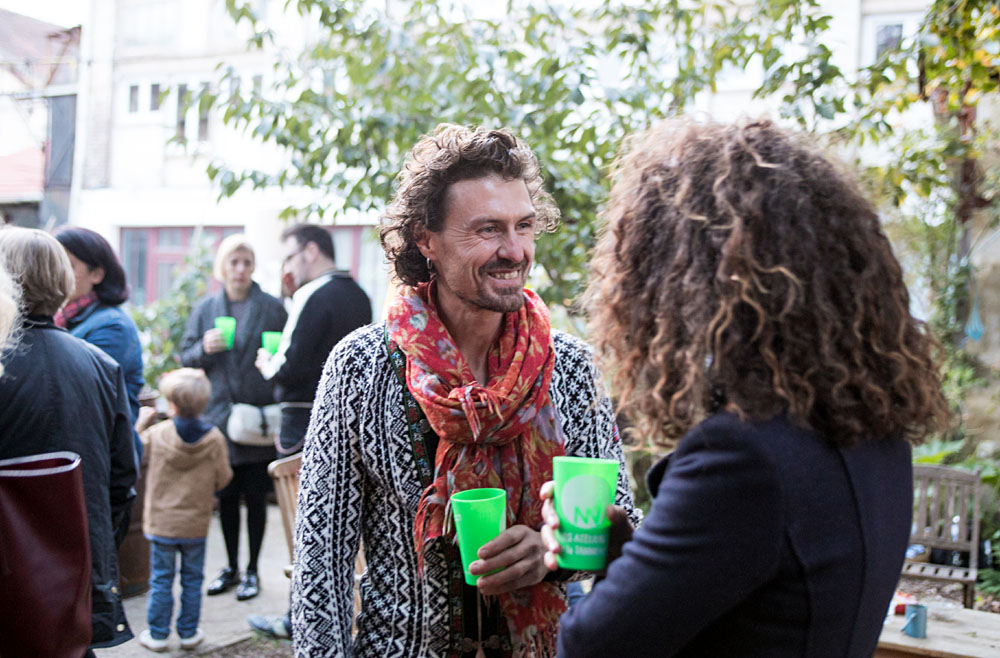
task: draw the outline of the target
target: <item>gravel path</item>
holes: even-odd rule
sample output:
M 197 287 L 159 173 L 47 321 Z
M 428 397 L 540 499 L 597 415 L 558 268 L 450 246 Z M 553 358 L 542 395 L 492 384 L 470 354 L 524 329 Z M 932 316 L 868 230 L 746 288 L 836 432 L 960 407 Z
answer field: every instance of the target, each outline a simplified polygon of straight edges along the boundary
M 203 656 L 214 658 L 293 658 L 292 646 L 289 641 L 278 640 L 255 637 L 205 655 Z

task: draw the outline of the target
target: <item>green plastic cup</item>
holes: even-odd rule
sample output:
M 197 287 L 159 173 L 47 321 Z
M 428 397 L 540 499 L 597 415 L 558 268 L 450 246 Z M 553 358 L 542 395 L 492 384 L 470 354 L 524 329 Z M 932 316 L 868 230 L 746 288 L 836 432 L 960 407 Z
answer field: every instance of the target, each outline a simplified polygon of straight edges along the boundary
M 466 583 L 474 587 L 480 576 L 470 574 L 468 569 L 472 562 L 478 559 L 478 550 L 506 529 L 506 491 L 498 488 L 478 488 L 455 493 L 450 496 L 451 511 L 454 517 L 461 559 Z
M 559 567 L 572 570 L 596 571 L 605 568 L 610 522 L 606 516 L 606 507 L 614 502 L 619 466 L 617 460 L 563 456 L 553 458 L 553 474 L 555 489 L 553 501 L 560 523 L 556 536 L 562 550 L 556 556 Z
M 282 335 L 282 332 L 278 331 L 265 331 L 261 333 L 262 347 L 271 354 L 274 355 L 278 350 Z
M 214 322 L 215 328 L 219 330 L 222 334 L 223 341 L 227 349 L 232 349 L 233 347 L 236 324 L 236 318 L 229 316 L 220 316 L 215 318 Z

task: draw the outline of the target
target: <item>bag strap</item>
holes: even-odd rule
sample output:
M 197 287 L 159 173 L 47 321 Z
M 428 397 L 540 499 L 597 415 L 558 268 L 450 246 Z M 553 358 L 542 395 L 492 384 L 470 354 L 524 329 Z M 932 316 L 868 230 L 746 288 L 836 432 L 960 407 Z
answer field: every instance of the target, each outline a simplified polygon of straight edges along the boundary
M 262 436 L 267 436 L 269 427 L 267 421 L 266 414 L 262 407 L 257 407 L 259 411 L 261 418 L 261 432 Z

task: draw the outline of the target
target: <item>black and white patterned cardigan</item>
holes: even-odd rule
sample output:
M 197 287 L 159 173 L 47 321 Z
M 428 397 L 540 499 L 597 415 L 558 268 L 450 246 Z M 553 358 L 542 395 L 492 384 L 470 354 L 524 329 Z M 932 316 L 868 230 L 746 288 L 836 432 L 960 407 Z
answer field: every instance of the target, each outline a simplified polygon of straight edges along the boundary
M 386 346 L 384 324 L 376 324 L 356 330 L 337 345 L 326 362 L 307 436 L 300 479 L 295 539 L 295 567 L 292 586 L 292 617 L 296 658 L 345 657 L 447 657 L 461 639 L 461 588 L 450 559 L 457 551 L 445 542 L 426 553 L 424 577 L 418 577 L 412 530 L 416 509 L 433 457 L 427 458 L 418 424 L 423 415 L 406 405 L 407 396 Z M 571 335 L 553 330 L 556 359 L 549 393 L 562 420 L 566 454 L 622 460 L 622 449 L 609 400 L 604 393 L 588 346 Z M 352 638 L 354 562 L 363 540 L 368 567 L 361 581 L 362 611 L 357 620 L 358 634 Z M 627 508 L 637 526 L 642 513 L 635 509 L 624 466 L 620 469 L 616 503 Z

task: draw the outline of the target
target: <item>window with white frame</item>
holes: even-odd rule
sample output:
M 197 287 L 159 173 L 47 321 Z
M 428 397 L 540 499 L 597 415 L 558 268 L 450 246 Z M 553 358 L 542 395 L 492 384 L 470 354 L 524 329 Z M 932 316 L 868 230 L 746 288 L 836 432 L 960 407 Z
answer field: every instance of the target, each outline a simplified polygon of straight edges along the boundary
M 897 12 L 895 13 L 879 13 L 867 14 L 862 17 L 860 47 L 860 66 L 865 67 L 875 64 L 884 53 L 898 47 L 904 40 L 912 38 L 916 34 L 923 16 L 922 12 Z
M 198 105 L 198 140 L 203 142 L 209 140 L 209 105 L 204 98 L 200 98 Z M 203 97 L 208 95 L 210 91 L 210 86 L 208 82 L 202 83 L 201 90 Z
M 186 84 L 179 84 L 177 87 L 177 98 L 175 136 L 178 140 L 184 140 L 186 137 L 186 120 L 187 108 L 189 101 L 189 97 Z

